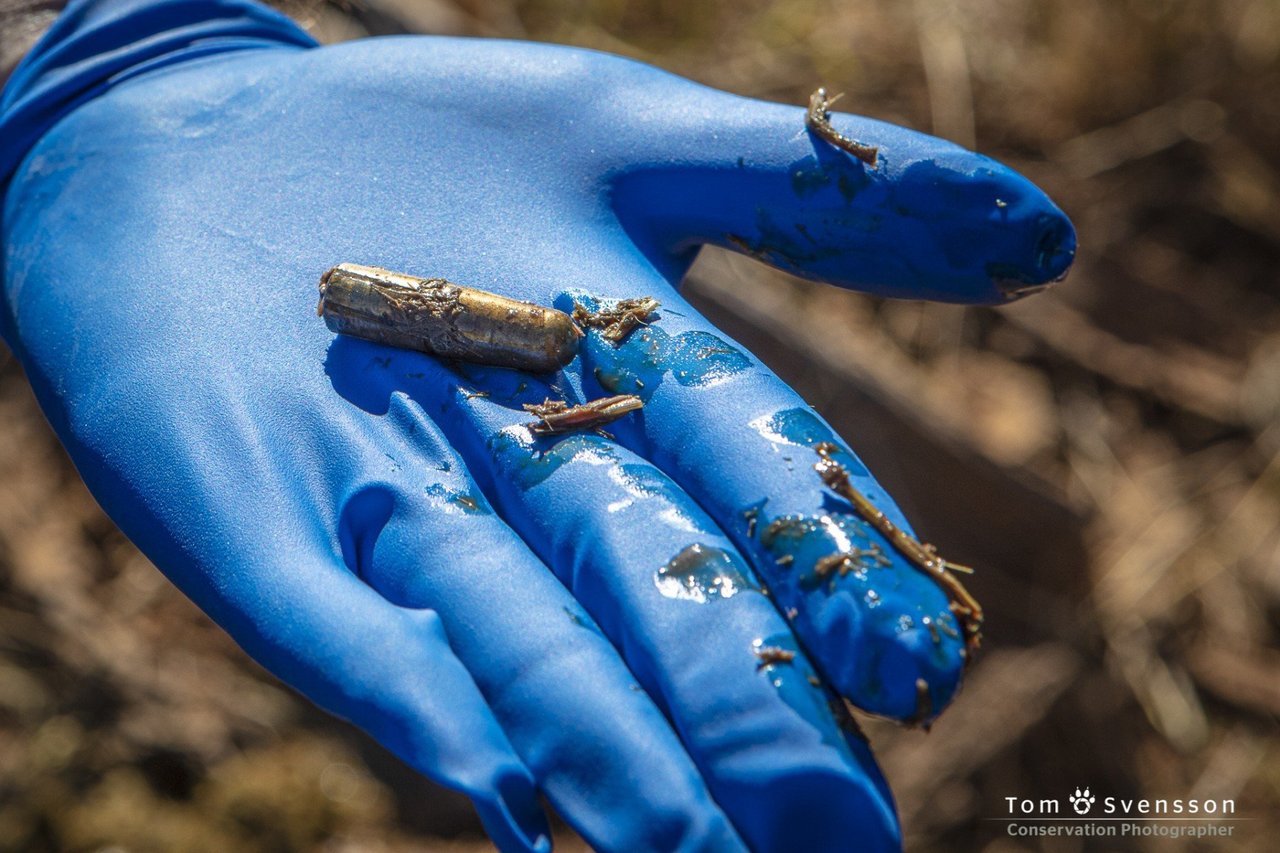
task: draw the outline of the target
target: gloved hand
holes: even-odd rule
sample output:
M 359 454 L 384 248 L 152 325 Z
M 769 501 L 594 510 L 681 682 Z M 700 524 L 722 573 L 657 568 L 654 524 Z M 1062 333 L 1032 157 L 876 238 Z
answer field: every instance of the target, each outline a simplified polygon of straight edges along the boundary
M 93 0 L 74 4 L 9 82 L 3 105 L 0 172 L 10 178 L 4 210 L 4 332 L 89 487 L 126 534 L 255 658 L 318 704 L 364 728 L 422 773 L 469 793 L 500 848 L 547 848 L 539 791 L 594 846 L 602 850 L 889 849 L 900 843 L 892 799 L 862 739 L 842 727 L 835 691 L 870 711 L 905 719 L 936 716 L 959 685 L 963 645 L 943 591 L 867 525 L 813 471 L 815 442 L 839 440 L 802 400 L 683 301 L 675 288 L 702 243 L 739 247 L 796 274 L 898 296 L 990 303 L 1064 273 L 1075 246 L 1070 223 L 1033 185 L 990 160 L 914 132 L 845 114 L 832 117 L 843 134 L 880 147 L 874 168 L 804 130 L 804 109 L 734 98 L 631 61 L 582 50 L 498 41 L 392 37 L 318 48 L 289 21 L 247 0 Z M 315 315 L 318 276 L 338 262 L 368 263 L 558 307 L 651 294 L 662 303 L 656 321 L 616 346 L 590 331 L 574 363 L 549 377 L 457 364 L 332 334 Z M 618 391 L 643 396 L 645 409 L 607 427 L 615 436 L 532 437 L 522 405 L 553 397 L 579 402 Z M 850 452 L 837 454 L 860 489 L 900 526 L 907 523 Z M 850 554 L 846 569 L 815 583 L 814 563 L 835 552 Z

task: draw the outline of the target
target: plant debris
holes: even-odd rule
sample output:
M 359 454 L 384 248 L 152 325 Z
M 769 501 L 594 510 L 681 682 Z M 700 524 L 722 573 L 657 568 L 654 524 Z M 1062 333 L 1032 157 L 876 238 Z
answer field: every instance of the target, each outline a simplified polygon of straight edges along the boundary
M 929 720 L 932 715 L 932 701 L 929 686 L 926 680 L 922 678 L 917 678 L 915 683 L 917 695 L 916 708 L 912 716 L 904 721 L 909 726 L 918 726 L 928 733 L 931 726 Z
M 830 123 L 829 109 L 843 94 L 838 94 L 828 99 L 825 88 L 819 87 L 810 97 L 806 121 L 806 126 L 815 134 L 832 145 L 849 153 L 872 168 L 877 167 L 878 157 L 878 148 L 851 139 L 838 132 Z
M 637 328 L 647 324 L 650 317 L 660 306 L 659 301 L 649 296 L 620 300 L 611 308 L 592 311 L 580 304 L 576 304 L 571 318 L 582 327 L 601 329 L 603 338 L 615 344 L 620 344 Z
M 868 549 L 853 548 L 846 552 L 829 555 L 818 560 L 814 567 L 814 573 L 820 579 L 824 579 L 836 573 L 839 577 L 865 569 L 869 565 L 884 567 L 890 566 L 891 562 L 883 553 L 878 544 L 873 543 Z
M 755 654 L 759 660 L 756 669 L 762 669 L 768 666 L 783 663 L 791 663 L 794 659 L 797 652 L 774 646 L 763 646 L 755 650 Z
M 571 406 L 565 401 L 546 399 L 542 404 L 525 404 L 524 409 L 540 419 L 527 426 L 534 435 L 553 435 L 598 428 L 627 414 L 643 408 L 643 400 L 633 395 L 618 395 L 591 401 L 583 404 Z
M 814 466 L 824 484 L 849 502 L 861 518 L 882 534 L 890 544 L 918 568 L 934 579 L 949 597 L 951 610 L 964 630 L 966 649 L 971 654 L 980 646 L 983 617 L 982 608 L 954 574 L 958 572 L 972 574 L 971 568 L 950 562 L 939 556 L 932 545 L 920 542 L 895 525 L 882 512 L 854 487 L 844 466 L 832 458 L 832 453 L 839 451 L 838 446 L 828 442 L 821 442 L 814 447 L 821 460 Z

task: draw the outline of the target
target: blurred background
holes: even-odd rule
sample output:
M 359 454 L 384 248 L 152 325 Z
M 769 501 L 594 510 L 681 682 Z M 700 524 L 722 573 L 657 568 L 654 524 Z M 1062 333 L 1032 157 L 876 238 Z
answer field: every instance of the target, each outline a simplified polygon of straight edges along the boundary
M 1280 4 L 1272 0 L 922 0 L 903 2 L 789 0 L 288 0 L 281 5 L 323 41 L 408 32 L 527 38 L 620 52 L 740 94 L 800 105 L 818 84 L 846 94 L 840 108 L 931 132 L 1004 160 L 1047 189 L 1078 225 L 1081 249 L 1072 277 L 1053 291 L 1000 310 L 892 302 L 810 285 L 726 252 L 704 250 L 686 285 L 696 304 L 799 389 L 841 432 L 948 558 L 981 567 L 970 587 L 988 609 L 988 643 L 959 699 L 929 734 L 864 720 L 896 792 L 911 850 L 1273 849 L 1280 827 L 1280 207 Z M 490 850 L 466 801 L 417 777 L 358 732 L 316 711 L 256 667 L 118 533 L 90 498 L 38 411 L 17 364 L 4 353 L 0 370 L 0 850 L 225 851 Z M 1005 796 L 1061 798 L 1087 784 L 1101 797 L 1235 798 L 1240 821 L 1227 842 L 1017 841 L 1004 837 Z M 566 830 L 563 850 L 582 847 Z

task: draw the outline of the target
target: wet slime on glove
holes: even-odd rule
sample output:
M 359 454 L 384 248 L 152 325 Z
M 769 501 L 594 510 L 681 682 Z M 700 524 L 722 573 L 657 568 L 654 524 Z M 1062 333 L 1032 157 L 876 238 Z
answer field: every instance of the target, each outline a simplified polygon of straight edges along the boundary
M 693 601 L 701 604 L 711 600 L 728 599 L 741 592 L 760 589 L 752 578 L 751 574 L 736 556 L 723 549 L 696 543 L 685 548 L 655 573 L 655 583 L 660 592 L 668 598 Z

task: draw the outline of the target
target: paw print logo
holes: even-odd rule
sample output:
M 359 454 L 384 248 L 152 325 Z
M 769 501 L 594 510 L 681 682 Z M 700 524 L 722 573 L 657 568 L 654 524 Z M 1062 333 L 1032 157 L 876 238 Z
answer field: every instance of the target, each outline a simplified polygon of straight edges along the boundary
M 1078 815 L 1086 815 L 1090 810 L 1096 801 L 1096 797 L 1092 795 L 1089 788 L 1085 787 L 1082 792 L 1081 788 L 1076 788 L 1074 794 L 1069 797 L 1069 801 Z

